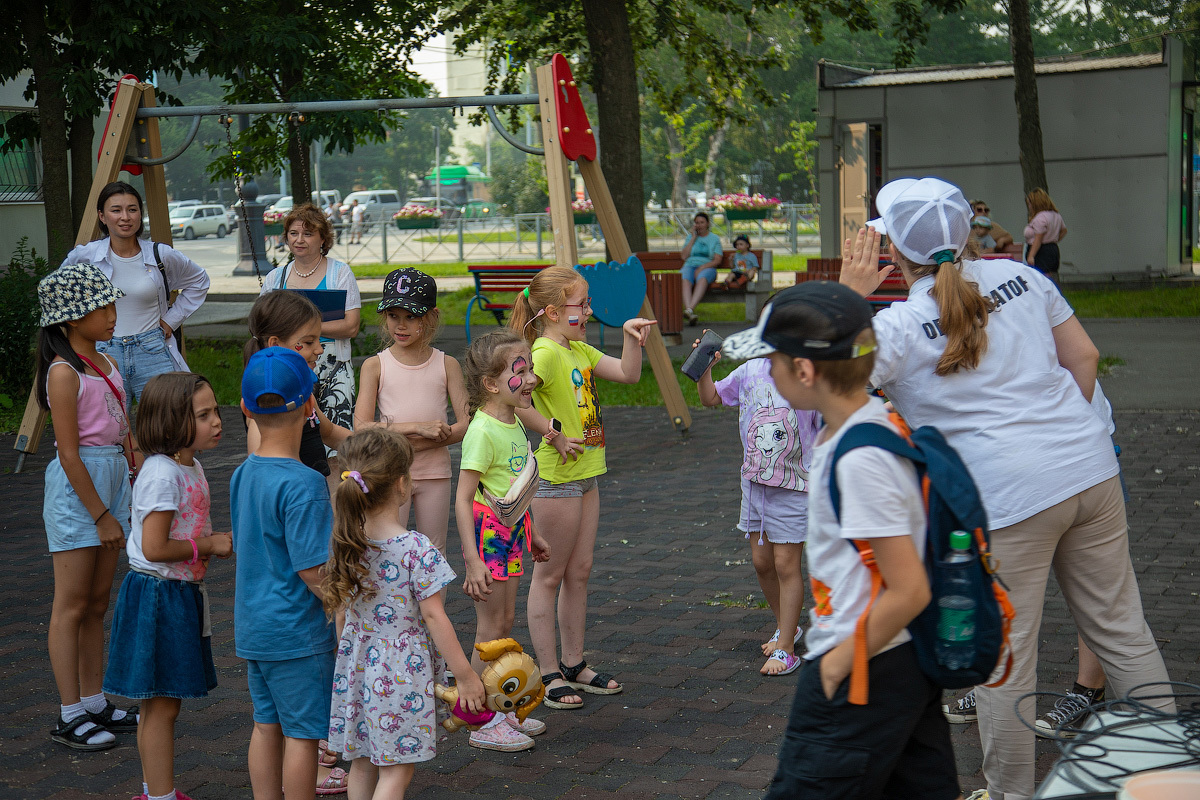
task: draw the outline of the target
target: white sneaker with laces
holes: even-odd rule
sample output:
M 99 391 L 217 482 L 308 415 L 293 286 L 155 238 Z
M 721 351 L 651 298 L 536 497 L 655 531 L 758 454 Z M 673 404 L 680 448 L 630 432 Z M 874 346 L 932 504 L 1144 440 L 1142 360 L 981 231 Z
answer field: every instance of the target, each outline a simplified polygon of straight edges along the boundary
M 507 723 L 516 731 L 530 737 L 539 735 L 545 732 L 547 726 L 543 721 L 529 717 L 523 722 L 521 722 L 515 712 L 508 712 L 505 716 Z

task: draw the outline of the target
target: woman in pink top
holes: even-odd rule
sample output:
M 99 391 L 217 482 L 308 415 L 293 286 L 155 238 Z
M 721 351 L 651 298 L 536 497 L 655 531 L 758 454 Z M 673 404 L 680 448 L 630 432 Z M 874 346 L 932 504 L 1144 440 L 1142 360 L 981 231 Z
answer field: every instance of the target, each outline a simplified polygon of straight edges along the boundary
M 379 424 L 406 435 L 415 452 L 411 469 L 412 489 L 399 517 L 406 525 L 411 507 L 415 515 L 415 529 L 425 535 L 445 555 L 451 494 L 451 460 L 447 447 L 462 440 L 469 422 L 467 393 L 458 361 L 432 346 L 440 318 L 436 303 L 436 282 L 429 276 L 411 267 L 392 271 L 385 280 L 382 299 L 377 309 L 383 316 L 381 324 L 382 338 L 391 345 L 362 364 L 354 421 L 356 431 Z M 448 423 L 447 402 L 454 407 L 455 424 Z
M 1025 262 L 1044 274 L 1057 284 L 1060 264 L 1060 256 L 1058 244 L 1067 234 L 1067 229 L 1058 210 L 1045 190 L 1040 188 L 1035 188 L 1026 195 L 1025 201 L 1027 206 L 1029 221 L 1024 230 L 1026 249 Z

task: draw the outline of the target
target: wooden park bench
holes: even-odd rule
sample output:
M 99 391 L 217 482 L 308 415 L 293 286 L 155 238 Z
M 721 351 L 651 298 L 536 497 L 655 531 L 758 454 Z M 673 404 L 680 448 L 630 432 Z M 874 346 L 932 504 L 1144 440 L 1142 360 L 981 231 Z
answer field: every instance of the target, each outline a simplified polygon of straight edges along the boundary
M 876 292 L 865 298 L 877 309 L 889 306 L 894 302 L 907 300 L 908 286 L 897 269 L 886 278 Z M 810 258 L 807 263 L 807 272 L 796 272 L 795 283 L 812 280 L 825 280 L 837 282 L 839 278 L 842 264 L 842 258 Z
M 548 265 L 469 265 L 468 270 L 474 279 L 475 294 L 469 302 L 466 312 L 465 329 L 466 338 L 469 345 L 471 338 L 471 313 L 476 308 L 493 313 L 498 325 L 504 325 L 504 313 L 513 307 L 512 298 L 507 302 L 501 301 L 497 295 L 511 295 L 524 290 L 537 273 L 544 269 Z
M 647 273 L 648 294 L 663 336 L 680 336 L 683 328 L 682 305 L 682 281 L 679 271 L 683 261 L 680 251 L 644 251 L 636 253 Z M 762 308 L 772 293 L 773 270 L 771 250 L 750 250 L 758 259 L 760 266 L 757 276 L 742 289 L 726 290 L 721 286 L 717 288 L 711 286 L 700 302 L 745 303 L 746 321 L 753 322 L 757 320 Z M 718 275 L 731 270 L 733 251 L 726 251 Z

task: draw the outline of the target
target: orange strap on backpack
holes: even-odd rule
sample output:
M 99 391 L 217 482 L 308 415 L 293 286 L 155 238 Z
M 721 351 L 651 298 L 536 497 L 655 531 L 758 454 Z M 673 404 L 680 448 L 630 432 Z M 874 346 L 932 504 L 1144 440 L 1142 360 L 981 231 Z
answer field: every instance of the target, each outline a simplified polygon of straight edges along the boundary
M 869 674 L 869 652 L 866 625 L 870 611 L 884 583 L 877 566 L 871 545 L 865 541 L 852 540 L 854 546 L 858 549 L 862 562 L 871 573 L 871 592 L 867 605 L 857 620 L 854 637 L 853 663 L 850 681 L 848 700 L 851 704 L 866 705 L 868 700 Z

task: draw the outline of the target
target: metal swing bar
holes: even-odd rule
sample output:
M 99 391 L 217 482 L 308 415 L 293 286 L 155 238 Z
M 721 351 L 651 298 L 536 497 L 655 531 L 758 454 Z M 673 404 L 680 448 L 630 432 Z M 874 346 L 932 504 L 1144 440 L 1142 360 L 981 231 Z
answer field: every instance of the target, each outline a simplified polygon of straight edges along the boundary
M 247 114 L 298 114 L 396 110 L 422 108 L 444 108 L 485 107 L 493 125 L 504 139 L 517 148 L 535 155 L 544 155 L 544 150 L 527 146 L 515 139 L 501 124 L 495 112 L 495 106 L 524 105 L 536 105 L 540 102 L 538 94 L 517 94 L 422 98 L 395 98 L 385 99 L 255 103 L 168 107 L 145 107 L 137 109 L 135 117 L 139 119 L 185 117 L 192 117 L 192 126 L 182 145 L 172 154 L 157 158 L 148 158 L 127 154 L 126 162 L 144 166 L 155 166 L 165 164 L 181 155 L 193 141 L 202 116 L 229 116 Z

